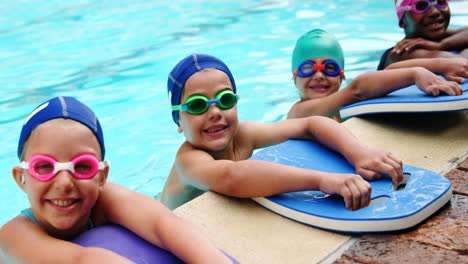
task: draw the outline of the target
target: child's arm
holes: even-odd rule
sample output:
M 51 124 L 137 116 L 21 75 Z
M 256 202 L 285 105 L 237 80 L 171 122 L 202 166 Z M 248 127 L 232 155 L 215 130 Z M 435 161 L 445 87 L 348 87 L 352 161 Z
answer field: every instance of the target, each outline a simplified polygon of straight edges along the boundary
M 418 49 L 433 51 L 459 51 L 468 48 L 468 27 L 452 30 L 448 30 L 446 37 L 439 41 L 434 41 L 422 38 L 418 38 L 404 39 L 396 44 L 392 52 L 397 54 L 404 53 L 408 53 Z
M 369 205 L 371 189 L 370 185 L 358 175 L 354 174 L 337 174 L 299 168 L 270 162 L 255 160 L 245 160 L 235 161 L 223 159 L 224 160 L 215 160 L 205 152 L 200 151 L 196 151 L 191 154 L 186 153 L 183 157 L 176 159 L 176 165 L 178 168 L 178 176 L 184 183 L 205 191 L 209 190 L 229 196 L 243 198 L 248 198 L 266 196 L 292 191 L 311 190 L 320 190 L 329 194 L 338 194 L 344 197 L 346 208 L 351 210 L 355 210 Z
M 468 31 L 468 26 L 466 26 L 464 27 L 447 29 L 446 33 L 447 37 L 453 36 L 453 35 Z M 466 41 L 466 38 L 465 39 Z
M 403 52 L 399 51 L 397 54 L 395 47 L 391 52 L 389 52 L 386 58 L 384 66 L 385 67 L 397 62 L 411 59 L 426 58 L 459 58 L 468 59 L 468 51 L 467 53 L 468 48 L 460 50 L 460 53 L 454 53 L 449 51 L 437 50 L 416 49 L 409 52 Z
M 351 98 L 347 104 L 359 101 L 382 96 L 415 83 L 419 89 L 428 94 L 435 96 L 445 93 L 453 96 L 462 94 L 462 90 L 459 84 L 451 81 L 446 81 L 441 79 L 433 73 L 426 69 L 421 67 L 414 67 L 410 68 L 395 69 L 373 72 L 368 72 L 360 75 L 353 80 L 346 88 L 339 91 L 336 93 L 348 93 L 347 98 Z
M 394 183 L 398 183 L 403 179 L 402 164 L 401 160 L 393 156 L 390 152 L 371 149 L 362 144 L 357 138 L 342 125 L 331 119 L 317 116 L 300 119 L 296 122 L 290 124 L 288 120 L 267 125 L 265 132 L 258 128 L 255 130 L 258 132 L 256 140 L 257 144 L 271 144 L 272 141 L 277 140 L 283 141 L 292 138 L 300 138 L 302 139 L 313 138 L 324 145 L 342 154 L 356 169 L 357 173 L 367 179 L 373 180 L 381 177 L 384 175 L 391 177 Z M 269 128 L 267 126 L 275 126 Z
M 100 248 L 82 247 L 76 244 L 67 241 L 54 238 L 47 234 L 37 225 L 32 222 L 28 219 L 22 216 L 18 216 L 7 223 L 0 230 L 0 243 L 8 255 L 22 263 L 42 263 L 46 264 L 55 263 L 94 263 L 98 264 L 105 263 L 132 263 L 131 261 L 113 252 Z
M 356 168 L 365 178 L 377 178 L 384 174 L 390 175 L 397 182 L 402 180 L 401 162 L 385 155 L 374 155 L 376 152 L 370 150 L 363 146 L 340 124 L 328 118 L 315 116 L 307 118 L 286 120 L 271 124 L 265 124 L 249 122 L 241 123 L 239 130 L 240 135 L 236 140 L 240 142 L 238 146 L 234 146 L 235 152 L 238 158 L 220 159 L 216 160 L 205 151 L 181 148 L 178 153 L 175 164 L 175 168 L 179 177 L 185 184 L 194 186 L 199 189 L 215 191 L 230 196 L 247 198 L 272 195 L 285 192 L 307 190 L 319 190 L 331 194 L 337 193 L 343 196 L 348 209 L 354 210 L 368 205 L 370 201 L 370 185 L 357 174 L 337 174 L 299 168 L 270 162 L 254 160 L 246 160 L 251 154 L 252 149 L 282 142 L 290 138 L 315 138 L 324 144 L 342 153 Z
M 232 263 L 229 259 L 205 237 L 190 224 L 178 217 L 153 197 L 148 196 L 135 192 L 113 183 L 107 182 L 104 188 L 101 192 L 97 208 L 103 211 L 106 219 L 111 222 L 124 226 L 146 240 L 157 246 L 167 250 L 171 252 L 182 260 L 187 263 Z
M 458 83 L 464 83 L 464 79 L 468 77 L 468 60 L 463 58 L 436 58 L 432 59 L 418 59 L 406 60 L 392 64 L 384 69 L 393 69 L 413 67 L 417 67 L 417 66 L 425 68 L 434 73 L 444 75 L 445 78 L 450 81 L 454 81 Z
M 462 95 L 462 90 L 460 85 L 454 82 L 442 80 L 430 71 L 421 67 L 411 67 L 413 68 L 395 69 L 381 71 L 367 72 L 358 76 L 346 87 L 328 96 L 322 98 L 306 100 L 298 102 L 292 107 L 288 114 L 288 118 L 295 118 L 315 115 L 332 116 L 336 115 L 341 107 L 349 104 L 368 99 L 382 96 L 415 83 L 423 92 L 436 96 L 443 92 L 450 95 Z

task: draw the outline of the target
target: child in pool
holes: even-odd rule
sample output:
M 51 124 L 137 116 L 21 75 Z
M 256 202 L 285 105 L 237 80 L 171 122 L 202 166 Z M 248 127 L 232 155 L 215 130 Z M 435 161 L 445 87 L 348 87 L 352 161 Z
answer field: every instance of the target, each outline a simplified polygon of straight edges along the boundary
M 288 113 L 288 119 L 317 115 L 327 116 L 341 122 L 341 118 L 339 114 L 339 109 L 344 106 L 362 100 L 382 96 L 412 84 L 416 84 L 422 91 L 435 96 L 444 93 L 451 95 L 462 95 L 461 86 L 455 82 L 443 80 L 428 70 L 422 67 L 415 67 L 363 73 L 355 78 L 344 88 L 340 89 L 342 81 L 345 77 L 344 70 L 344 56 L 338 40 L 332 35 L 322 29 L 314 29 L 302 35 L 297 41 L 292 56 L 292 69 L 294 83 L 299 93 L 300 100 L 293 105 Z
M 104 160 L 105 151 L 103 133 L 99 122 L 92 110 L 73 97 L 56 97 L 38 106 L 27 118 L 22 128 L 18 148 L 18 156 L 22 163 L 12 169 L 12 174 L 17 184 L 27 195 L 31 206 L 0 228 L 0 244 L 7 254 L 16 259 L 21 263 L 130 263 L 130 261 L 113 252 L 99 248 L 86 248 L 67 241 L 93 227 L 113 223 L 124 226 L 153 244 L 171 252 L 187 263 L 231 263 L 226 256 L 190 225 L 177 217 L 158 201 L 151 197 L 134 192 L 116 184 L 106 182 L 109 171 L 109 163 Z
M 466 60 L 468 57 L 468 27 L 464 27 L 456 29 L 448 29 L 451 15 L 449 4 L 449 0 L 395 0 L 395 7 L 400 28 L 404 29 L 405 37 L 393 47 L 384 52 L 379 63 L 378 70 L 382 70 L 391 64 L 400 61 L 417 58 L 461 58 Z
M 347 209 L 354 210 L 370 205 L 371 186 L 364 179 L 376 179 L 386 175 L 392 178 L 393 182 L 398 183 L 402 180 L 402 162 L 388 152 L 367 148 L 340 124 L 329 118 L 317 116 L 279 121 L 275 123 L 239 122 L 236 104 L 238 99 L 234 79 L 228 67 L 219 59 L 209 55 L 193 54 L 181 60 L 168 75 L 168 92 L 172 107 L 172 117 L 178 128 L 178 133 L 184 133 L 186 140 L 178 149 L 174 163 L 164 187 L 161 198 L 162 202 L 170 208 L 175 208 L 185 203 L 209 190 L 229 196 L 245 198 L 267 196 L 290 191 L 311 190 L 320 190 L 326 193 L 343 195 Z M 254 150 L 260 148 L 280 143 L 292 138 L 298 138 L 316 140 L 342 154 L 356 169 L 356 174 L 338 174 L 304 169 L 258 160 L 249 160 Z

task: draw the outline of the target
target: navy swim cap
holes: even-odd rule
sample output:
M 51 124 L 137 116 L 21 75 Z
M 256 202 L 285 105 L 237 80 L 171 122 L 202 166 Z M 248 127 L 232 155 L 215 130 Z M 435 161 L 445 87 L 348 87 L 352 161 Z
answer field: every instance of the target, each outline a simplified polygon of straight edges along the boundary
M 20 136 L 18 146 L 18 157 L 21 159 L 24 143 L 35 128 L 39 125 L 53 119 L 60 118 L 71 119 L 81 123 L 88 127 L 95 135 L 101 147 L 102 159 L 104 159 L 105 151 L 103 133 L 99 122 L 93 111 L 88 107 L 73 97 L 59 96 L 49 100 L 36 107 L 26 119 L 23 125 Z
M 217 69 L 225 73 L 229 77 L 234 93 L 236 93 L 236 87 L 234 79 L 229 69 L 226 64 L 219 59 L 213 56 L 204 54 L 193 54 L 188 56 L 183 59 L 173 68 L 168 77 L 167 87 L 169 99 L 172 105 L 180 105 L 181 103 L 182 94 L 185 83 L 190 76 L 199 71 L 204 69 L 211 68 Z M 172 111 L 172 117 L 174 122 L 178 125 L 179 123 L 179 111 Z

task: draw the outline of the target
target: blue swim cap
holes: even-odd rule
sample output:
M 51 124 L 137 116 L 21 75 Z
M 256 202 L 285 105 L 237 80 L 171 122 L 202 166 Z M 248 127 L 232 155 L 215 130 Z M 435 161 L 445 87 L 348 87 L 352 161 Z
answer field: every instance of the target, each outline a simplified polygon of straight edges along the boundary
M 234 79 L 229 69 L 226 64 L 219 59 L 213 56 L 204 54 L 193 54 L 188 56 L 183 59 L 173 68 L 168 77 L 167 87 L 169 99 L 172 105 L 180 105 L 181 103 L 182 94 L 185 83 L 190 76 L 199 71 L 204 69 L 211 68 L 217 69 L 225 73 L 229 77 L 234 93 L 236 93 L 236 87 Z M 179 111 L 172 111 L 172 117 L 174 122 L 178 125 L 179 123 Z
M 24 143 L 35 128 L 39 125 L 53 119 L 60 118 L 71 119 L 81 123 L 88 127 L 95 135 L 101 147 L 102 159 L 104 159 L 105 151 L 103 133 L 99 122 L 93 111 L 88 107 L 73 97 L 59 96 L 49 100 L 36 107 L 26 119 L 23 125 L 19 139 L 17 156 L 21 159 Z

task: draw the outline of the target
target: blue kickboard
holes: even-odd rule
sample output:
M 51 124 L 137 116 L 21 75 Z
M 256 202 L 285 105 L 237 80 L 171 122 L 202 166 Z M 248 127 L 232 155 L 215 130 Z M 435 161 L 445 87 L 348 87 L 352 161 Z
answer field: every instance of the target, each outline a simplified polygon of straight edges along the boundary
M 403 189 L 395 190 L 389 177 L 374 181 L 369 181 L 372 187 L 372 192 L 371 196 L 372 202 L 370 206 L 354 211 L 347 210 L 343 198 L 337 195 L 329 195 L 319 191 L 309 191 L 291 192 L 268 197 L 252 198 L 257 202 L 276 213 L 297 221 L 320 228 L 334 231 L 355 233 L 384 232 L 402 230 L 416 225 L 434 213 L 450 200 L 452 193 L 451 182 L 444 177 L 431 171 L 407 165 L 404 165 L 405 180 L 406 184 Z M 336 173 L 355 173 L 355 169 L 339 154 L 313 141 L 299 140 L 289 140 L 280 144 L 265 148 L 255 153 L 251 159 L 268 161 L 298 167 Z M 401 188 L 404 183 L 399 184 Z
M 400 89 L 385 96 L 366 100 L 358 102 L 345 106 L 340 109 L 340 114 L 343 120 L 356 116 L 369 114 L 390 113 L 411 113 L 434 112 L 462 111 L 468 109 L 468 78 L 461 86 L 463 91 L 463 94 L 459 96 L 451 96 L 443 94 L 435 97 L 431 95 L 426 94 L 422 91 L 418 89 L 416 85 L 411 85 L 406 88 Z

